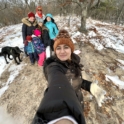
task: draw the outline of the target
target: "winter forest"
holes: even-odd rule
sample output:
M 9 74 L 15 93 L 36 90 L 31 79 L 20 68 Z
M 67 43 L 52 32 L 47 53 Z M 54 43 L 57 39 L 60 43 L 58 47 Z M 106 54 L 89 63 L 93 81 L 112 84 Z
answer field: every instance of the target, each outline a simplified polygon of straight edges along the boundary
M 28 13 L 31 12 L 36 13 L 37 6 L 41 6 L 44 15 L 51 13 L 58 27 L 58 30 L 64 29 L 68 31 L 71 38 L 73 42 L 75 48 L 73 53 L 80 57 L 80 63 L 83 65 L 81 73 L 83 79 L 88 81 L 93 82 L 103 89 L 104 93 L 104 100 L 101 101 L 101 106 L 98 105 L 98 101 L 93 94 L 85 90 L 81 89 L 83 96 L 83 101 L 84 107 L 82 112 L 85 118 L 86 124 L 124 124 L 124 0 L 0 0 L 0 67 L 0 124 L 31 124 L 35 114 L 39 106 L 41 101 L 44 96 L 44 92 L 48 85 L 48 83 L 44 75 L 44 70 L 43 66 L 39 67 L 36 63 L 32 66 L 30 63 L 29 57 L 26 57 L 24 53 L 24 48 L 22 32 L 23 18 L 27 17 Z M 15 63 L 14 59 L 10 61 L 7 57 L 8 65 L 1 54 L 2 48 L 6 46 L 14 47 L 17 46 L 23 51 L 20 55 L 22 62 L 19 64 Z M 55 123 L 37 123 L 40 124 L 57 124 Z M 49 100 L 48 105 L 52 102 Z M 78 124 L 84 124 L 83 122 Z

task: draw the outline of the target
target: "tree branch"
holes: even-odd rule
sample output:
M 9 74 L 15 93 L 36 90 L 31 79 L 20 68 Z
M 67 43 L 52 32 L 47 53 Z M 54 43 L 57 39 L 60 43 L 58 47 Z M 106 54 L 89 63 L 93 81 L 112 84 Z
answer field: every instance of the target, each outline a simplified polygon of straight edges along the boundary
M 7 4 L 6 2 L 4 8 L 0 9 L 0 11 L 1 11 L 7 8 Z
M 75 1 L 72 0 L 72 2 L 78 4 L 81 8 L 81 4 L 79 2 Z

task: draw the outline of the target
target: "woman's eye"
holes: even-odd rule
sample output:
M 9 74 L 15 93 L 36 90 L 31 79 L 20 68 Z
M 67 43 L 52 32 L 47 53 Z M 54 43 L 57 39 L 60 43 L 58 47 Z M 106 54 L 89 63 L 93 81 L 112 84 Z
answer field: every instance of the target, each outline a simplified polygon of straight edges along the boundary
M 66 49 L 70 48 L 68 46 L 64 46 L 65 50 Z
M 56 50 L 60 50 L 62 48 L 58 47 L 57 46 Z

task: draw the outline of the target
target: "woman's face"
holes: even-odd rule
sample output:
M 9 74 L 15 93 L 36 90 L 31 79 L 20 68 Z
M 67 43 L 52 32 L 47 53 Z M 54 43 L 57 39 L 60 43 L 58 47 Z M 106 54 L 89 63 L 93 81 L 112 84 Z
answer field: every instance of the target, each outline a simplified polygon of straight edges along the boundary
M 29 20 L 30 22 L 34 22 L 35 18 L 34 17 L 30 17 Z
M 49 17 L 45 18 L 48 20 L 46 21 L 51 21 L 51 18 Z
M 62 45 L 58 45 L 56 48 L 55 52 L 57 57 L 62 61 L 70 60 L 71 58 L 71 48 L 65 44 L 60 44 Z
M 43 26 L 43 23 L 42 24 L 41 22 L 37 24 L 41 27 Z
M 42 13 L 42 10 L 40 8 L 36 11 L 40 14 Z

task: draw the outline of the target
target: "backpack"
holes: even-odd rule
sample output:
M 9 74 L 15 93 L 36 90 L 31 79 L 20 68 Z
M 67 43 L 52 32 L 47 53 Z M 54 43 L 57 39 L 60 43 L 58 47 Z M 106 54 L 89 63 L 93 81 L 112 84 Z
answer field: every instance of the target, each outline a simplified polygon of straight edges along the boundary
M 45 47 L 42 41 L 39 37 L 33 37 L 32 40 L 34 47 L 37 53 L 39 54 L 45 51 Z

